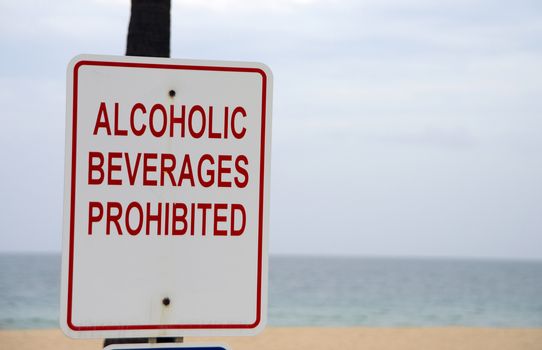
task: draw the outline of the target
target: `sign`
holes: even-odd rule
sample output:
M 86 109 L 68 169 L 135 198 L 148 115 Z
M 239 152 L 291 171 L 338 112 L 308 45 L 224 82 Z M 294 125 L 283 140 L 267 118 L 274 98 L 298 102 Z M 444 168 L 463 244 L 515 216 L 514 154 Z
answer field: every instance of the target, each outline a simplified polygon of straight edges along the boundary
M 272 76 L 267 66 L 256 63 L 203 61 L 83 55 L 73 59 L 68 66 L 62 280 L 60 325 L 64 332 L 70 337 L 146 337 L 200 335 L 248 335 L 257 333 L 265 326 L 267 303 L 267 257 L 271 124 Z
M 176 350 L 180 349 L 185 350 L 229 350 L 226 346 L 220 345 L 187 344 L 171 343 L 157 343 L 153 344 L 132 344 L 112 345 L 106 346 L 103 350 L 149 350 L 153 349 L 168 350 Z

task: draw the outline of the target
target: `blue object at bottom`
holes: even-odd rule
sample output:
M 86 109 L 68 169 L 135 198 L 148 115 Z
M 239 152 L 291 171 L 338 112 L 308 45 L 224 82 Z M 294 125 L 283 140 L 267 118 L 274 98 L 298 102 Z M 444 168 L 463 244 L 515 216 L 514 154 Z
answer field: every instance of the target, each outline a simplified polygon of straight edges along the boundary
M 223 347 L 219 346 L 198 346 L 196 347 L 175 347 L 155 348 L 131 348 L 121 349 L 124 350 L 227 350 Z

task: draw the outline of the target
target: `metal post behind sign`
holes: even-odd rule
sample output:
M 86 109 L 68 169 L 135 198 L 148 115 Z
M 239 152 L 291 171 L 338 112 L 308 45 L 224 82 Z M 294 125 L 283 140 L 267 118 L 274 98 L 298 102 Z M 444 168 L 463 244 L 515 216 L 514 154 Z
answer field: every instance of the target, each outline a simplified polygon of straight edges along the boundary
M 183 337 L 160 337 L 158 338 L 113 338 L 105 339 L 103 345 L 104 348 L 109 345 L 124 344 L 144 344 L 167 343 L 183 343 Z
M 171 0 L 131 0 L 131 14 L 127 39 L 126 56 L 132 56 L 161 57 L 170 57 L 170 18 Z
M 131 0 L 131 13 L 127 39 L 126 56 L 166 57 L 170 57 L 170 20 L 171 0 Z M 183 337 L 160 337 L 158 338 L 118 338 L 104 339 L 103 347 L 115 344 L 133 344 L 156 343 L 183 343 Z

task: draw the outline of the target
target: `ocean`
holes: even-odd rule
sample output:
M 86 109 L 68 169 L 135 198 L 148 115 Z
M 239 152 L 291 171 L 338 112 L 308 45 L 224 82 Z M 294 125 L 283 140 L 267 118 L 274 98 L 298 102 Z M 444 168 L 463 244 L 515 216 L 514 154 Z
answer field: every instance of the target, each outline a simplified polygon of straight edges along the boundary
M 277 326 L 358 326 L 381 327 L 472 326 L 489 327 L 542 327 L 542 261 L 519 261 L 379 258 L 272 256 L 270 260 L 268 325 Z M 0 329 L 58 328 L 60 254 L 0 254 Z

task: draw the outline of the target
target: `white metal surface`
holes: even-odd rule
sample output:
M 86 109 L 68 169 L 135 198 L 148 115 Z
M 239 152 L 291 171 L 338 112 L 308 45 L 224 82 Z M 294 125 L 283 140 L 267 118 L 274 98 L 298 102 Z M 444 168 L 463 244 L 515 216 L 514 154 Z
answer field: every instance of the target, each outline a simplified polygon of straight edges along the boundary
M 67 86 L 66 148 L 61 305 L 61 327 L 70 337 L 105 337 L 211 335 L 247 335 L 256 333 L 265 326 L 267 303 L 267 257 L 271 124 L 272 77 L 268 67 L 257 63 L 175 60 L 169 59 L 83 55 L 74 58 L 68 67 Z M 171 123 L 171 116 L 181 118 L 183 105 L 186 109 L 185 122 Z M 173 235 L 173 203 L 177 203 L 176 235 Z M 159 236 L 157 220 L 151 217 L 159 212 L 158 203 L 162 204 Z M 188 121 L 190 109 L 193 113 L 191 127 Z M 191 159 L 189 167 L 185 161 L 186 154 Z M 161 134 L 163 120 L 168 124 Z M 186 129 L 181 135 L 181 123 Z

